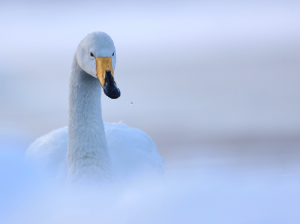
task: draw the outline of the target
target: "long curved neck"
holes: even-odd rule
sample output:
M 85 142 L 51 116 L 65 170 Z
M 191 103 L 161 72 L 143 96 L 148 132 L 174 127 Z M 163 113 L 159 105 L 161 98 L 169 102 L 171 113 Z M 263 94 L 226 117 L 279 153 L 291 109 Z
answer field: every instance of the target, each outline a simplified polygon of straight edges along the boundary
M 75 53 L 70 80 L 69 101 L 69 115 L 68 138 L 68 149 L 67 153 L 68 167 L 68 183 L 69 182 L 103 181 L 103 179 L 109 179 L 110 167 L 110 160 L 102 116 L 101 105 L 101 86 L 99 80 L 93 77 L 82 70 L 78 64 Z

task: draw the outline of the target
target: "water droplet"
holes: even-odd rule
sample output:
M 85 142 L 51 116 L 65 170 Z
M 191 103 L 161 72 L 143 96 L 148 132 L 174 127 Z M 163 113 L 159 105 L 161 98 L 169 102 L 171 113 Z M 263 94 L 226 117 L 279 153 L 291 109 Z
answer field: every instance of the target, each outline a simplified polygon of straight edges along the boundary
M 128 102 L 124 97 L 124 101 L 132 106 L 133 104 L 133 102 Z

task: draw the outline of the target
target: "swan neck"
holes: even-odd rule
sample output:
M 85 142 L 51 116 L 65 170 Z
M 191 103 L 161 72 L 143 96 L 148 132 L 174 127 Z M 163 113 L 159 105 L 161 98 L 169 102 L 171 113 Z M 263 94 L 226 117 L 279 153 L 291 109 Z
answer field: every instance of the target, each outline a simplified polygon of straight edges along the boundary
M 68 144 L 67 158 L 68 162 L 68 182 L 80 181 L 84 179 L 89 179 L 95 181 L 109 178 L 110 161 L 101 110 L 101 86 L 99 80 L 83 71 L 79 65 L 75 53 L 70 80 L 69 99 L 69 121 Z

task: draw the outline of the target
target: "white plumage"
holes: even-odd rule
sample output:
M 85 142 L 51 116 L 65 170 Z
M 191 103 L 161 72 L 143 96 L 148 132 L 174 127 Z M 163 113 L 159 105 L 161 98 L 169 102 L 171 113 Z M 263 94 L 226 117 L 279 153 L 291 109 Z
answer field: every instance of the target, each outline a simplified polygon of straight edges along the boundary
M 69 123 L 68 127 L 64 127 L 53 131 L 39 138 L 30 145 L 26 153 L 26 158 L 36 161 L 44 168 L 50 171 L 49 176 L 62 180 L 67 180 L 70 184 L 76 182 L 92 182 L 101 183 L 114 180 L 124 180 L 137 176 L 141 177 L 160 176 L 164 173 L 164 161 L 160 156 L 156 146 L 149 136 L 140 130 L 133 128 L 121 123 L 115 123 L 111 124 L 103 123 L 101 108 L 101 84 L 97 78 L 96 63 L 95 58 L 111 57 L 113 69 L 115 69 L 116 59 L 116 51 L 112 39 L 106 34 L 102 32 L 95 32 L 84 38 L 79 45 L 75 54 L 70 79 L 69 110 Z

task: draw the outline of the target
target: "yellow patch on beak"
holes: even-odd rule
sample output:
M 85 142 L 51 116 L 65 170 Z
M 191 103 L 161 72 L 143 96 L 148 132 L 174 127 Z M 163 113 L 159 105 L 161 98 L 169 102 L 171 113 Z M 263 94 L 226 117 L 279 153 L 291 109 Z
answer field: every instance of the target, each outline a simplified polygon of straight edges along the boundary
M 110 57 L 105 57 L 99 58 L 95 57 L 96 61 L 96 74 L 98 78 L 99 79 L 102 86 L 104 86 L 105 82 L 106 71 L 110 71 L 114 79 L 114 73 L 112 63 L 112 58 Z

